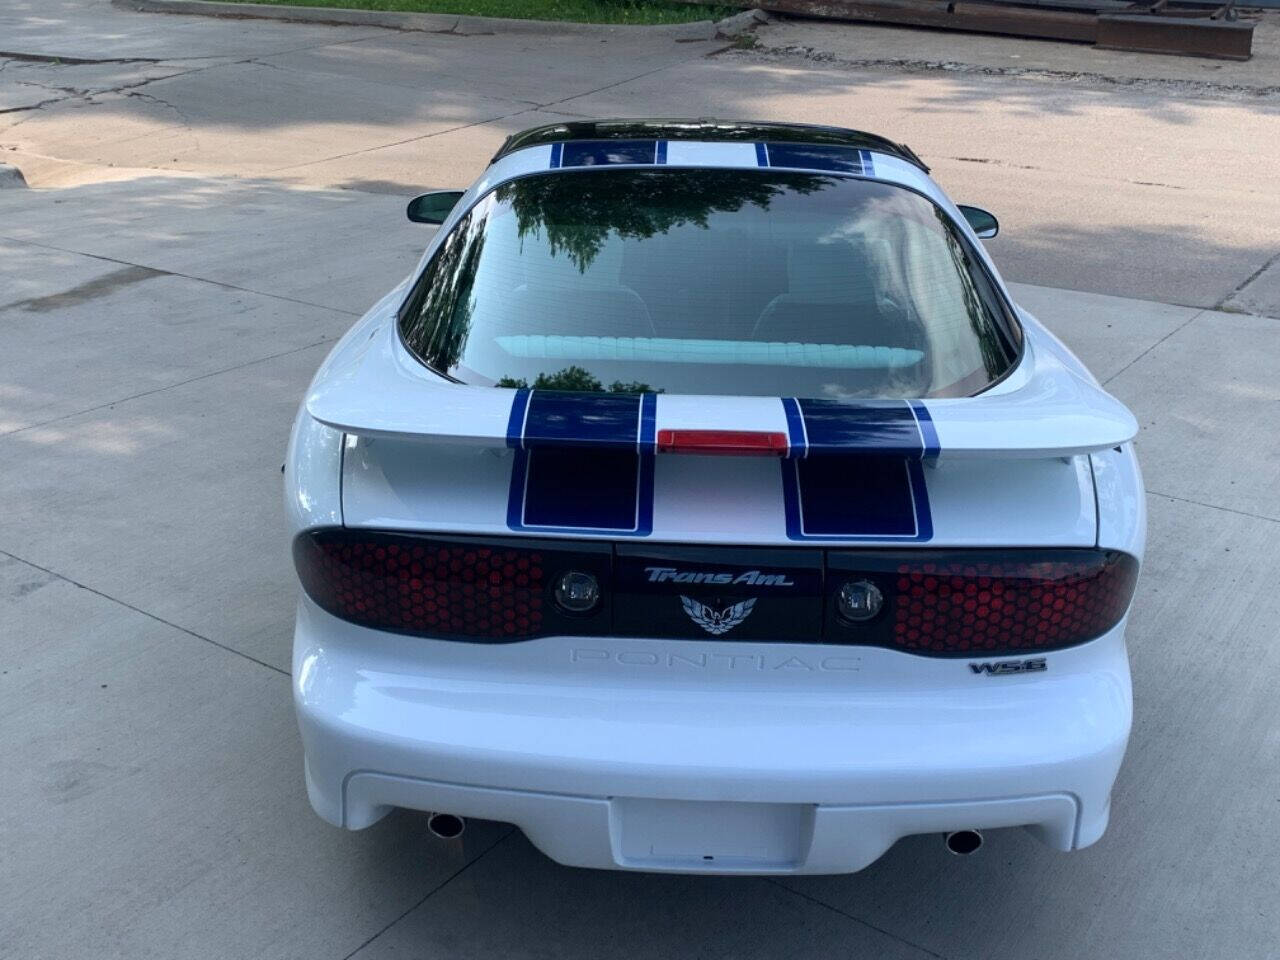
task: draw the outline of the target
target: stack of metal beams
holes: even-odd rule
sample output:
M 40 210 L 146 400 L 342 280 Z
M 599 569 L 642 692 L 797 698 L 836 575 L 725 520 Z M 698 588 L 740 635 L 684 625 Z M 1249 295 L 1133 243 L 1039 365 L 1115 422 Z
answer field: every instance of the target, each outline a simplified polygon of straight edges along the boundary
M 875 22 L 1083 42 L 1111 49 L 1243 60 L 1250 59 L 1254 22 L 1238 17 L 1234 0 L 1203 2 L 1193 0 L 984 0 L 753 0 L 736 4 L 784 13 L 840 20 Z

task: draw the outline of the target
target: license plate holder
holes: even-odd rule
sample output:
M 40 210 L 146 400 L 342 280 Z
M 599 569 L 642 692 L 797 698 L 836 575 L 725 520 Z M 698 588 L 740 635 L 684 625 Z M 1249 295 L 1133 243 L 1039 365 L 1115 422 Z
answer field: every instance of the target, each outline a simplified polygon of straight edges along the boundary
M 725 871 L 792 870 L 804 862 L 813 834 L 814 805 L 616 798 L 611 803 L 616 858 L 620 865 L 674 870 Z

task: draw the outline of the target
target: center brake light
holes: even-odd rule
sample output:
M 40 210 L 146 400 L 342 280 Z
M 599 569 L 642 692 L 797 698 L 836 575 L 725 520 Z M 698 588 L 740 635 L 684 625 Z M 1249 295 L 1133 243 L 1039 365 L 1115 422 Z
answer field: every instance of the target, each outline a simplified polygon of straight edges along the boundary
M 657 451 L 663 453 L 738 456 L 784 456 L 790 447 L 787 434 L 779 432 L 685 429 L 662 429 L 657 432 Z

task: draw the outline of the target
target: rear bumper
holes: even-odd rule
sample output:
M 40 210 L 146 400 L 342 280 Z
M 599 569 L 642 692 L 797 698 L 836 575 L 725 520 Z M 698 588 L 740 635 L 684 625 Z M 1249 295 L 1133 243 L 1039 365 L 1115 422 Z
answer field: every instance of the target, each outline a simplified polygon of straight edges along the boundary
M 963 660 L 926 660 L 890 651 L 798 645 L 708 644 L 595 639 L 585 648 L 564 637 L 499 647 L 421 641 L 364 630 L 330 617 L 302 599 L 294 649 L 294 692 L 305 750 L 308 796 L 322 818 L 352 830 L 368 826 L 396 806 L 513 822 L 550 858 L 576 866 L 706 873 L 841 873 L 865 868 L 903 835 L 1024 825 L 1054 849 L 1087 847 L 1106 830 L 1111 788 L 1124 753 L 1131 719 L 1131 695 L 1122 624 L 1100 640 L 1048 656 L 1049 670 L 1031 676 L 975 676 Z

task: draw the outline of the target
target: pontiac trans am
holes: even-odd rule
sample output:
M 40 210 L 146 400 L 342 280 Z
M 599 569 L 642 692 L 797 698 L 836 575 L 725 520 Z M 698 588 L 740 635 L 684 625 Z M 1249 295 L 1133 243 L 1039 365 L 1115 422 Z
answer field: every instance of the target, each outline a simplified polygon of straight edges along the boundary
M 543 126 L 511 137 L 470 190 L 427 193 L 409 204 L 410 220 L 439 224 L 416 270 L 341 338 L 314 378 L 295 421 L 286 463 L 285 504 L 300 583 L 292 678 L 311 805 L 329 823 L 359 830 L 398 806 L 431 812 L 434 832 L 454 837 L 468 816 L 516 823 L 550 858 L 571 865 L 648 871 L 761 874 L 849 872 L 865 867 L 906 834 L 940 833 L 957 854 L 977 849 L 983 829 L 1022 826 L 1056 850 L 1084 848 L 1102 836 L 1133 710 L 1124 631 L 1145 541 L 1145 510 L 1131 415 L 1055 336 L 1015 303 L 980 241 L 999 229 L 991 213 L 952 204 L 911 149 L 871 134 L 829 127 L 717 121 L 601 120 Z

